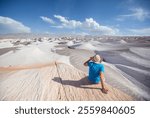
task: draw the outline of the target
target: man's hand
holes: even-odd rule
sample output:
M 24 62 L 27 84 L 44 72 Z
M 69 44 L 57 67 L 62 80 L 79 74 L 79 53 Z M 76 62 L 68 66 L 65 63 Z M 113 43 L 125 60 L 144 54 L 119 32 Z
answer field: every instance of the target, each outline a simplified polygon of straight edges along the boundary
M 88 63 L 91 59 L 92 61 L 94 57 L 90 57 L 90 59 L 85 62 L 84 61 L 84 66 L 88 66 L 87 62 Z
M 91 59 L 89 60 L 93 60 L 94 56 L 89 58 Z
M 102 92 L 106 94 L 108 93 L 108 89 L 104 88 L 102 88 Z

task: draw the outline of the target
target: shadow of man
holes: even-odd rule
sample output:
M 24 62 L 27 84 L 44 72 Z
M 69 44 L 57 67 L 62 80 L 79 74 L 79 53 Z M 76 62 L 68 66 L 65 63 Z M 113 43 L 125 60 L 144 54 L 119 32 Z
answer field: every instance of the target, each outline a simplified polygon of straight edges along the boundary
M 67 85 L 80 88 L 89 89 L 98 89 L 102 90 L 99 88 L 94 87 L 90 87 L 88 86 L 94 84 L 89 81 L 87 76 L 85 77 L 84 77 L 79 80 L 63 80 L 62 78 L 58 77 L 54 77 L 52 80 L 59 83 L 63 85 Z

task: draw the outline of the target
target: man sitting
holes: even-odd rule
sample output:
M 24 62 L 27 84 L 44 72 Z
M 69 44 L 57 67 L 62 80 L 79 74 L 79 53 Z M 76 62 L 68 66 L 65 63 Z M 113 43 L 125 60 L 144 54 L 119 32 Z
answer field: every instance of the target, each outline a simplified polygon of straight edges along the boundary
M 102 64 L 101 63 L 102 60 L 100 56 L 98 55 L 94 55 L 96 56 L 90 57 L 90 59 L 85 62 L 84 65 L 84 66 L 88 66 L 89 68 L 89 74 L 88 78 L 91 83 L 96 84 L 100 83 L 101 81 L 102 91 L 103 93 L 107 94 L 108 92 L 108 91 L 105 86 L 104 83 L 104 73 L 103 75 L 104 71 L 104 65 Z

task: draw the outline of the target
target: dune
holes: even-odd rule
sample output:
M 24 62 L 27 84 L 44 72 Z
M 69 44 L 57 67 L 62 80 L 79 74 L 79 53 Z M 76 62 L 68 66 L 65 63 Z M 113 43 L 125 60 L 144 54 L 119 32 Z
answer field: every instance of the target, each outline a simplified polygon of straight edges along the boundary
M 109 94 L 103 94 L 100 89 L 102 87 L 99 85 L 91 84 L 88 82 L 86 73 L 66 64 L 56 62 L 53 63 L 45 65 L 36 65 L 24 68 L 18 67 L 9 67 L 1 68 L 0 71 L 0 100 L 10 100 L 8 101 L 17 100 L 34 100 L 32 101 L 39 100 L 65 100 L 69 101 L 78 100 L 110 100 L 108 101 L 115 100 L 134 100 L 132 97 L 116 89 L 109 85 L 107 85 L 107 86 L 109 90 Z
M 8 42 L 0 42 L 0 49 L 3 48 L 8 48 L 13 47 L 13 44 L 7 41 Z
M 80 45 L 75 48 L 80 49 L 92 50 L 96 50 L 97 48 L 93 45 L 90 43 L 84 43 Z
M 6 66 L 5 67 L 11 66 L 26 65 L 28 65 L 46 63 L 57 60 L 58 61 L 65 62 L 63 63 L 70 64 L 69 59 L 69 57 L 65 56 L 61 56 L 55 53 L 51 52 L 51 47 L 50 49 L 47 43 L 47 45 L 43 44 L 40 44 L 40 46 L 34 46 L 36 45 L 24 47 L 20 48 L 17 50 L 16 51 L 12 50 L 0 56 L 0 67 Z M 0 50 L 1 52 L 1 53 L 5 51 L 2 51 L 7 49 L 2 49 L 4 50 Z
M 106 51 L 119 50 L 123 50 L 128 48 L 126 45 L 125 47 L 126 43 L 121 43 L 124 41 L 112 42 L 107 42 L 103 43 L 99 41 L 100 42 L 96 41 L 87 41 L 89 42 L 84 42 L 80 43 L 82 42 L 75 44 L 74 44 L 69 47 L 72 47 L 74 49 L 78 49 L 91 50 L 96 51 L 94 50 L 99 51 Z
M 138 57 L 137 55 L 127 52 L 125 52 L 120 55 L 122 56 L 128 60 L 132 62 L 145 67 L 150 68 L 150 60 L 141 58 L 142 57 Z
M 149 44 L 148 40 L 144 41 L 141 39 L 135 41 L 131 38 L 128 39 L 124 37 L 114 38 L 116 37 L 89 38 L 91 37 L 72 38 L 68 37 L 56 38 L 25 39 L 4 39 L 0 41 L 0 100 L 112 100 L 110 101 L 119 100 L 150 100 L 150 76 L 149 72 L 150 68 L 149 61 L 150 57 L 149 52 Z M 83 66 L 83 63 L 92 56 L 96 54 L 96 53 L 101 55 L 106 61 L 101 63 L 103 63 L 105 67 L 105 73 L 104 71 L 105 78 L 109 91 L 107 95 L 102 93 L 100 89 L 102 85 L 90 84 L 87 80 L 88 67 Z
M 4 48 L 0 49 L 0 56 L 11 51 L 14 52 L 18 49 L 15 47 L 7 47 L 9 48 Z
M 130 51 L 146 59 L 150 59 L 150 54 L 149 51 L 150 53 L 150 48 L 147 47 L 146 49 L 146 47 L 142 48 L 141 48 L 133 47 L 135 48 L 130 48 Z
M 150 86 L 149 80 L 149 76 L 147 68 L 144 67 L 130 61 L 120 55 L 121 52 L 122 54 L 124 50 L 118 51 L 112 51 L 106 50 L 108 51 L 96 51 L 96 53 L 102 55 L 100 56 L 104 57 L 107 62 L 105 63 L 104 61 L 103 63 L 105 66 L 105 73 L 106 82 L 113 87 L 118 89 L 131 96 L 137 100 L 149 100 L 150 98 L 150 93 L 149 84 Z M 80 70 L 84 71 L 84 72 L 88 73 L 88 68 L 82 65 L 88 59 L 95 54 L 94 52 L 89 50 L 83 49 L 72 49 L 66 48 L 62 50 L 57 50 L 56 53 L 63 55 L 69 56 L 70 57 L 70 61 L 72 65 Z M 115 47 L 114 50 L 116 49 Z
M 72 41 L 70 41 L 66 43 L 68 44 L 66 45 L 70 46 L 74 45 L 74 42 Z

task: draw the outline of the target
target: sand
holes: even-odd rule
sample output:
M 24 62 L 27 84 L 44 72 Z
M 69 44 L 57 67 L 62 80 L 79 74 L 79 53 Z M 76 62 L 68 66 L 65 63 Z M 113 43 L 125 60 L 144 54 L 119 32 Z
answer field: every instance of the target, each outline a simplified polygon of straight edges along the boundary
M 82 37 L 75 38 L 65 37 L 61 38 L 57 37 L 58 38 L 40 38 L 40 40 L 30 39 L 2 39 L 0 43 L 1 46 L 0 51 L 0 100 L 83 100 L 108 100 L 112 101 L 121 100 L 150 100 L 150 77 L 149 70 L 150 72 L 149 58 L 149 48 L 150 46 L 149 39 L 136 38 L 120 37 L 100 37 L 102 38 Z M 101 92 L 101 85 L 93 85 L 87 81 L 88 69 L 87 67 L 83 66 L 83 63 L 92 56 L 96 54 L 96 53 L 101 55 L 106 61 L 101 63 L 103 63 L 105 67 L 104 75 L 109 92 L 107 95 Z M 28 42 L 28 45 L 25 43 Z
M 74 67 L 61 63 L 53 62 L 55 63 L 45 65 L 37 66 L 37 68 L 34 64 L 33 68 L 29 67 L 23 68 L 13 68 L 11 67 L 0 69 L 0 77 L 1 75 L 0 82 L 0 100 L 34 100 L 32 101 L 39 100 L 57 100 L 63 100 L 68 101 L 81 100 L 81 101 L 88 100 L 97 100 L 95 101 L 104 100 L 115 101 L 122 100 L 133 100 L 135 99 L 126 94 L 108 85 L 107 86 L 109 90 L 109 94 L 103 94 L 101 91 L 101 86 L 99 85 L 93 85 L 88 82 L 87 78 L 87 74 L 82 71 L 79 70 Z
M 119 66 L 120 65 L 115 66 L 112 64 L 105 62 L 101 62 L 104 64 L 105 68 L 105 73 L 104 73 L 106 80 L 107 83 L 113 87 L 118 89 L 131 96 L 137 100 L 140 100 L 149 99 L 149 88 L 145 87 L 145 86 L 141 89 L 135 85 L 139 85 L 141 87 L 143 86 L 135 80 L 135 82 L 133 77 L 131 80 L 129 80 L 122 74 L 126 74 L 125 73 L 117 68 L 121 68 L 117 66 Z M 66 48 L 62 50 L 59 50 L 55 51 L 59 54 L 70 56 L 70 61 L 72 65 L 78 69 L 84 71 L 82 72 L 88 73 L 88 68 L 84 66 L 83 65 L 84 62 L 89 59 L 89 57 L 95 54 L 93 51 L 80 49 L 72 49 Z M 117 62 L 124 62 L 124 60 L 119 57 L 115 56 L 114 57 L 116 58 L 111 61 L 115 60 L 113 61 Z M 149 85 L 149 82 L 147 78 L 147 81 L 142 81 L 142 83 L 144 82 Z M 135 71 L 128 69 L 127 73 L 131 72 L 131 73 Z M 104 57 L 108 57 L 109 59 L 109 56 L 105 56 L 104 54 Z M 135 76 L 137 73 L 138 72 L 135 72 Z M 139 77 L 136 79 L 140 79 L 141 78 Z M 135 84 L 133 84 L 134 81 Z M 144 91 L 142 90 L 143 88 L 144 90 Z M 118 60 L 120 59 L 121 61 Z M 132 62 L 131 64 L 133 65 Z M 121 69 L 123 70 L 122 67 Z M 141 79 L 145 79 L 143 78 L 142 78 Z M 147 93 L 144 92 L 146 91 Z M 137 76 L 139 76 L 138 74 Z M 144 95 L 144 99 L 143 97 Z M 103 53 L 102 54 L 103 56 Z

